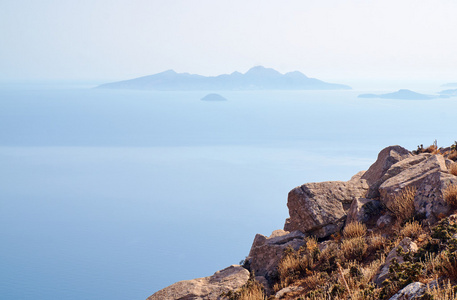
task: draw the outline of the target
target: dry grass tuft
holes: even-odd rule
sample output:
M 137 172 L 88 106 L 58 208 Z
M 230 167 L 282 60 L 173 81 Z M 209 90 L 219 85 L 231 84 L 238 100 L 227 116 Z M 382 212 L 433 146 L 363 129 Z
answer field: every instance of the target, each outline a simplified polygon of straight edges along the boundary
M 457 163 L 454 163 L 450 166 L 449 171 L 452 175 L 453 175 L 457 176 Z
M 453 184 L 455 185 L 450 185 L 444 190 L 443 197 L 444 195 L 444 200 L 450 205 L 456 207 L 457 205 L 457 185 Z
M 400 232 L 400 235 L 403 237 L 409 237 L 413 239 L 416 239 L 422 232 L 422 228 L 419 222 L 415 221 L 413 222 L 407 222 L 403 227 Z
M 412 218 L 414 216 L 415 210 L 414 203 L 414 199 L 416 194 L 417 188 L 409 186 L 405 188 L 390 201 L 389 208 L 396 218 L 398 222 L 402 222 Z
M 427 299 L 446 300 L 452 300 L 457 299 L 457 296 L 454 290 L 454 288 L 451 284 L 449 280 L 448 281 L 443 287 L 438 286 L 440 285 L 431 288 L 427 285 L 426 295 L 430 297 Z
M 439 257 L 439 259 L 437 265 L 437 269 L 439 269 L 439 273 L 440 275 L 450 279 L 455 280 L 457 279 L 457 252 L 447 253 L 449 252 L 442 252 Z
M 318 243 L 316 238 L 314 237 L 307 237 L 306 240 L 306 249 L 308 253 L 313 253 L 317 251 L 318 249 Z
M 364 237 L 366 234 L 367 229 L 365 225 L 361 223 L 357 222 L 353 222 L 346 225 L 343 231 L 343 235 L 345 239 L 350 239 L 360 237 Z
M 262 285 L 256 281 L 254 281 L 254 282 L 241 289 L 240 294 L 238 300 L 262 300 L 266 299 L 266 296 Z
M 356 260 L 360 261 L 363 260 L 368 248 L 368 246 L 364 238 L 362 237 L 355 237 L 357 238 L 347 239 L 343 240 L 343 241 L 341 245 L 341 250 L 343 254 L 344 257 L 349 260 Z
M 379 234 L 372 234 L 368 239 L 368 244 L 370 248 L 370 251 L 376 251 L 385 247 L 386 243 L 386 238 L 382 236 L 382 235 L 378 233 Z

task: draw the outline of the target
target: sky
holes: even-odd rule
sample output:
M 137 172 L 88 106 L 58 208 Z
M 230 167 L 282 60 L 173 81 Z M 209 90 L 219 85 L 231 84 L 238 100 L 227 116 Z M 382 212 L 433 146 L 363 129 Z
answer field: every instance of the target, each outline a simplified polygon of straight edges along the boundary
M 297 70 L 309 76 L 324 79 L 438 79 L 447 82 L 457 81 L 457 40 L 454 35 L 457 28 L 457 0 L 291 0 L 97 0 L 0 0 L 0 81 L 21 80 L 120 80 L 153 74 L 170 69 L 204 75 L 215 75 L 237 71 L 244 72 L 257 65 L 274 68 L 282 73 Z

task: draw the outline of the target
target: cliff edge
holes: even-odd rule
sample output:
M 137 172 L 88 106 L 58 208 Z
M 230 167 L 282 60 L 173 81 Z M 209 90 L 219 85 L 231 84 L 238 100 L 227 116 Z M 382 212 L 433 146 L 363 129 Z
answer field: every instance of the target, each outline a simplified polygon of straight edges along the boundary
M 454 213 L 457 206 L 457 142 L 452 147 L 438 149 L 436 144 L 425 149 L 422 145 L 412 152 L 400 146 L 389 146 L 380 152 L 377 159 L 368 170 L 357 173 L 348 181 L 333 181 L 304 184 L 291 190 L 288 195 L 289 218 L 285 222 L 284 229 L 275 230 L 269 237 L 257 233 L 243 266 L 235 266 L 216 272 L 213 276 L 176 283 L 152 295 L 147 299 L 319 299 L 416 299 L 428 295 L 430 299 L 438 299 L 451 290 L 452 284 L 457 284 L 457 217 Z

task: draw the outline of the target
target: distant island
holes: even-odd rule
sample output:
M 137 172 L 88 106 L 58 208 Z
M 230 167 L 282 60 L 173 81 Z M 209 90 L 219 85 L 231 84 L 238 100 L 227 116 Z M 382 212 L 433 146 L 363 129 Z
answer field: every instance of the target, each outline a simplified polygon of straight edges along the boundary
M 438 98 L 446 98 L 450 96 L 444 95 L 428 95 L 419 93 L 406 89 L 401 89 L 396 92 L 383 94 L 362 94 L 357 97 L 362 98 L 373 98 L 392 99 L 413 100 L 426 100 Z
M 282 74 L 274 69 L 257 66 L 252 68 L 245 73 L 236 72 L 215 76 L 207 76 L 185 73 L 180 73 L 170 70 L 156 74 L 128 80 L 103 84 L 97 87 L 105 89 L 126 89 L 147 90 L 170 91 L 215 90 L 347 90 L 352 88 L 342 84 L 328 83 L 314 78 L 310 78 L 298 71 Z
M 445 90 L 442 91 L 438 93 L 441 95 L 452 96 L 457 96 L 457 89 L 449 89 Z
M 227 99 L 219 94 L 214 93 L 210 93 L 201 99 L 203 101 L 227 101 Z

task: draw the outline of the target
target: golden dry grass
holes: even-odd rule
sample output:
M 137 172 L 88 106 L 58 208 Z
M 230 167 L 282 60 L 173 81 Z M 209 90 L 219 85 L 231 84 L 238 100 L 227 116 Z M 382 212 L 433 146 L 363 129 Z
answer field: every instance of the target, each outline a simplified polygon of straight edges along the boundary
M 318 248 L 318 243 L 316 238 L 314 237 L 307 237 L 305 246 L 308 253 L 312 253 L 316 251 Z
M 453 184 L 455 185 L 450 185 L 445 189 L 443 194 L 444 198 L 445 201 L 450 205 L 455 207 L 456 205 L 457 207 L 457 185 Z
M 378 233 L 379 234 L 372 234 L 368 239 L 368 244 L 370 248 L 371 251 L 376 251 L 385 247 L 386 243 L 386 238 L 382 236 L 382 235 Z
M 362 237 L 355 237 L 357 238 L 347 239 L 343 240 L 343 241 L 341 245 L 341 250 L 343 254 L 344 257 L 349 260 L 356 260 L 360 261 L 363 260 L 368 248 L 368 246 L 364 238 Z
M 367 229 L 365 225 L 356 221 L 357 222 L 353 222 L 346 225 L 343 231 L 343 235 L 345 239 L 349 239 L 359 237 L 364 237 L 366 234 Z
M 263 287 L 262 288 L 261 284 L 255 281 L 254 283 L 247 286 L 240 291 L 240 295 L 238 299 L 239 300 L 263 300 L 266 298 Z
M 407 222 L 403 227 L 400 232 L 400 235 L 403 237 L 409 237 L 413 239 L 416 239 L 422 232 L 422 228 L 418 221 L 414 221 L 412 222 Z
M 404 188 L 400 193 L 393 197 L 389 204 L 389 208 L 396 218 L 398 222 L 402 222 L 412 218 L 415 212 L 414 203 L 414 199 L 417 191 L 416 187 L 407 186 L 409 187 Z
M 453 300 L 457 299 L 457 296 L 454 290 L 454 288 L 448 279 L 447 283 L 442 286 L 443 287 L 437 286 L 430 288 L 428 285 L 427 288 L 426 293 L 430 296 L 432 296 L 428 299 L 441 300 Z
M 439 259 L 437 265 L 438 270 L 439 268 L 439 273 L 440 275 L 450 279 L 456 280 L 457 278 L 457 252 L 449 253 L 444 252 L 440 254 Z

